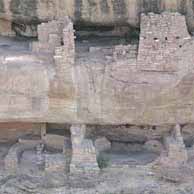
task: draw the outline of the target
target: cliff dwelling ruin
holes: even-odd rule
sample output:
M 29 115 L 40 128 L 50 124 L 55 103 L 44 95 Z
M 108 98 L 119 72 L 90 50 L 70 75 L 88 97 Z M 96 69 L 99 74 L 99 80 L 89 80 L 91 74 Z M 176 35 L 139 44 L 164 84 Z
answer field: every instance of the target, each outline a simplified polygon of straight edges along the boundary
M 161 178 L 174 182 L 193 177 L 194 167 L 194 84 L 194 39 L 189 33 L 185 17 L 179 13 L 165 12 L 157 14 L 151 12 L 146 14 L 142 13 L 140 21 L 140 31 L 136 30 L 129 32 L 129 28 L 123 27 L 104 27 L 100 30 L 90 26 L 89 30 L 74 25 L 70 17 L 66 16 L 39 24 L 30 38 L 19 36 L 11 30 L 0 36 L 0 141 L 0 168 L 12 174 L 23 172 L 34 174 L 43 173 L 87 174 L 92 175 L 98 173 L 102 170 L 108 168 L 116 169 L 121 168 L 139 167 L 144 168 L 153 167 L 154 171 Z M 20 26 L 14 25 L 15 29 Z

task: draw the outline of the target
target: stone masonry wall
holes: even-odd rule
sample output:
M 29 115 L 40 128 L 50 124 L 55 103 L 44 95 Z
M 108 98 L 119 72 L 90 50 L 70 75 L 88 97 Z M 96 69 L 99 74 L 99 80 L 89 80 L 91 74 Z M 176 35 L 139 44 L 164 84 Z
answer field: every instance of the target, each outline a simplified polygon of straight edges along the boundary
M 39 136 L 40 134 L 40 126 L 39 124 L 27 123 L 20 123 L 14 122 L 12 123 L 0 123 L 0 134 L 1 132 L 0 142 L 15 141 L 19 138 L 28 135 L 35 135 Z
M 71 108 L 74 112 L 75 104 L 75 92 L 74 73 L 75 53 L 75 41 L 73 25 L 72 21 L 67 17 L 63 18 L 63 23 L 64 27 L 61 36 L 62 36 L 62 40 L 60 41 L 64 44 L 55 48 L 54 60 L 56 73 L 54 80 L 51 84 L 51 92 L 50 96 L 52 96 L 54 101 L 58 97 L 60 96 L 62 102 L 61 103 L 65 102 L 68 105 L 63 105 L 64 107 L 67 106 L 72 106 Z M 53 100 L 53 104 L 56 104 Z M 65 107 L 64 110 L 65 112 Z
M 34 53 L 39 53 L 51 56 L 54 70 L 52 76 L 54 76 L 50 79 L 50 83 L 49 97 L 50 105 L 48 114 L 49 120 L 55 121 L 59 118 L 66 118 L 66 120 L 72 120 L 75 116 L 76 107 L 75 92 L 74 74 L 75 52 L 75 47 L 73 23 L 69 17 L 63 17 L 58 20 L 55 20 L 51 22 L 46 23 L 42 23 L 42 24 L 38 26 L 38 42 L 33 42 L 31 46 Z
M 68 91 L 65 93 L 71 95 L 72 92 L 68 90 L 70 89 L 68 88 L 74 88 L 72 87 L 68 87 L 72 85 L 72 76 L 73 66 L 75 59 L 75 48 L 74 33 L 73 24 L 68 17 L 65 17 L 63 23 L 64 21 L 64 27 L 62 35 L 63 37 L 63 45 L 59 47 L 56 47 L 55 52 L 55 56 L 54 56 L 56 68 L 57 76 L 58 83 L 61 91 L 65 90 L 66 92 L 66 88 Z
M 32 45 L 32 50 L 36 52 L 49 52 L 54 53 L 56 47 L 61 45 L 62 39 L 62 34 L 64 26 L 63 22 L 65 22 L 62 19 L 60 20 L 54 20 L 47 23 L 43 23 L 38 26 L 38 42 L 33 42 Z
M 147 15 L 142 14 L 141 21 L 141 32 L 139 49 L 138 58 L 138 67 L 140 70 L 147 71 L 171 72 L 177 71 L 176 60 L 174 53 L 183 47 L 184 44 L 190 40 L 190 36 L 187 30 L 186 22 L 184 17 L 177 13 L 171 14 L 173 13 L 168 13 L 156 14 L 150 13 Z

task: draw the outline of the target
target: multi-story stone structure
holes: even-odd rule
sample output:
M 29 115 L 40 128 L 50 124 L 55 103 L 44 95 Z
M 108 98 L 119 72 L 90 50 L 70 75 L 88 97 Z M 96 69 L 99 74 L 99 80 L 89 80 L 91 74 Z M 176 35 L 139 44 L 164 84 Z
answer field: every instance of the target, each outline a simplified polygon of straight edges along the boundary
M 147 15 L 142 14 L 141 19 L 141 31 L 140 35 L 139 48 L 135 45 L 119 45 L 108 47 L 95 47 L 89 45 L 87 51 L 82 48 L 76 52 L 73 24 L 68 17 L 42 24 L 38 28 L 38 41 L 31 44 L 32 51 L 9 52 L 3 51 L 0 57 L 1 66 L 0 79 L 0 122 L 11 122 L 15 121 L 37 123 L 41 125 L 41 131 L 43 142 L 45 139 L 46 131 L 44 123 L 67 123 L 73 125 L 69 129 L 71 133 L 72 149 L 72 159 L 70 167 L 72 171 L 89 171 L 98 170 L 96 159 L 96 152 L 92 140 L 88 139 L 86 129 L 88 124 L 124 125 L 126 124 L 155 126 L 167 124 L 176 125 L 194 122 L 193 108 L 194 104 L 193 82 L 194 44 L 194 40 L 188 33 L 184 16 L 177 13 L 163 13 L 159 15 L 151 13 Z M 46 155 L 46 168 L 49 172 L 60 168 L 60 163 L 66 163 L 65 158 L 60 155 L 56 155 L 57 161 L 52 170 L 53 158 Z M 170 154 L 172 147 L 177 145 L 175 144 L 169 146 Z M 13 163 L 16 167 L 17 160 L 17 156 Z M 10 150 L 16 152 L 16 148 Z M 177 152 L 181 151 L 178 146 Z M 13 157 L 6 157 L 7 160 Z M 64 164 L 63 169 L 67 166 Z

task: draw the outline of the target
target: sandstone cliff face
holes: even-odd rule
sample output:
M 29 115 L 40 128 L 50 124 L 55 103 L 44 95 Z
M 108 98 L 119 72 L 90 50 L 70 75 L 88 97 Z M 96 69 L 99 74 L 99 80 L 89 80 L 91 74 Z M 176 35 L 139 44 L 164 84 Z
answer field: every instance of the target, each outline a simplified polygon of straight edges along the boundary
M 56 123 L 73 123 L 108 124 L 115 125 L 128 123 L 138 125 L 156 125 L 182 123 L 193 123 L 194 115 L 193 111 L 194 105 L 194 70 L 193 66 L 194 62 L 194 39 L 189 34 L 186 26 L 185 17 L 177 13 L 170 13 L 156 14 L 150 13 L 146 15 L 142 14 L 141 20 L 141 31 L 139 44 L 115 45 L 106 45 L 107 42 L 97 40 L 98 46 L 91 41 L 85 42 L 75 42 L 73 25 L 69 18 L 43 23 L 38 26 L 38 41 L 31 43 L 30 49 L 25 47 L 21 48 L 17 42 L 18 47 L 14 48 L 5 43 L 8 41 L 3 41 L 0 47 L 0 61 L 1 65 L 0 78 L 0 121 L 22 121 L 39 122 L 46 121 Z
M 72 18 L 77 22 L 83 22 L 93 24 L 111 25 L 116 24 L 128 24 L 138 26 L 139 24 L 139 16 L 141 12 L 154 12 L 158 13 L 167 10 L 178 11 L 186 15 L 187 21 L 191 29 L 194 29 L 194 0 L 113 0 L 115 1 L 109 0 L 42 0 L 0 0 L 0 18 L 3 19 L 16 21 L 22 23 L 35 23 L 43 21 L 51 20 L 56 17 L 64 15 L 68 15 Z

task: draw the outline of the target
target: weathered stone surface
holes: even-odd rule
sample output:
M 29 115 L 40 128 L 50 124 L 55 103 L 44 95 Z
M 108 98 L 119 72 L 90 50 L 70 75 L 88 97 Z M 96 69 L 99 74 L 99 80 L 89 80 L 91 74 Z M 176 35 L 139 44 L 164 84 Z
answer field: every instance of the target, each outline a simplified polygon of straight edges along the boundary
M 182 129 L 182 133 L 185 144 L 187 147 L 192 147 L 194 143 L 194 125 L 192 124 L 189 124 L 185 125 Z
M 7 20 L 0 19 L 0 25 L 1 23 L 0 28 L 0 35 L 5 36 L 15 36 L 16 34 L 12 29 L 12 25 L 11 21 L 7 21 Z
M 43 139 L 45 144 L 47 144 L 45 145 L 51 148 L 59 150 L 63 150 L 64 142 L 64 136 L 60 135 L 50 134 L 46 134 Z
M 48 97 L 44 98 L 42 97 L 47 93 L 49 85 L 47 74 L 48 72 L 44 66 L 44 65 L 40 64 L 37 59 L 36 59 L 31 55 L 19 55 L 21 56 L 15 55 L 5 56 L 4 57 L 2 53 L 1 57 L 3 58 L 3 65 L 1 59 L 1 78 L 0 82 L 5 84 L 1 85 L 1 92 L 0 96 L 2 104 L 1 105 L 1 116 L 5 118 L 5 122 L 10 110 L 13 114 L 11 115 L 17 119 L 20 115 L 26 113 L 26 116 L 32 115 L 37 113 L 40 117 L 41 114 L 45 114 L 48 104 Z M 28 65 L 32 63 L 33 57 L 37 62 L 36 66 Z M 8 104 L 12 104 L 11 107 L 7 106 Z M 16 115 L 16 111 L 18 116 L 13 116 Z
M 20 123 L 15 122 L 11 123 L 0 123 L 0 129 L 1 133 L 0 142 L 15 142 L 18 140 L 22 142 L 28 141 L 30 137 L 31 138 L 32 138 L 31 141 L 33 141 L 35 140 L 31 137 L 37 136 L 35 137 L 40 136 L 40 126 L 39 124 L 25 123 Z M 36 140 L 38 141 L 37 138 Z
M 173 128 L 171 125 L 152 126 L 148 126 L 120 125 L 91 125 L 87 127 L 87 135 L 91 138 L 95 140 L 97 137 L 101 137 L 104 136 L 113 142 L 130 143 L 134 144 L 138 143 L 140 144 L 144 144 L 145 142 L 155 140 L 160 141 L 164 136 L 168 136 Z
M 42 21 L 46 21 L 51 20 L 57 17 L 67 15 L 74 19 L 74 21 L 79 22 L 84 22 L 87 24 L 99 24 L 103 25 L 124 24 L 128 24 L 137 26 L 139 23 L 139 19 L 140 13 L 145 12 L 152 12 L 159 13 L 163 11 L 178 11 L 186 15 L 187 22 L 192 30 L 194 27 L 194 19 L 193 21 L 194 10 L 193 1 L 191 0 L 182 1 L 178 0 L 137 0 L 117 0 L 113 1 L 103 0 L 104 1 L 95 0 L 91 1 L 87 0 L 47 0 L 43 1 L 31 0 L 0 0 L 0 18 L 13 21 L 19 23 L 23 24 L 27 23 L 29 24 L 38 23 Z
M 0 11 L 3 13 L 5 9 L 4 6 L 4 1 L 2 0 L 0 2 Z
M 16 35 L 21 36 L 32 38 L 33 37 L 37 37 L 37 25 L 32 24 L 26 25 L 27 24 L 13 23 L 5 22 L 6 25 L 6 23 L 9 24 L 10 26 L 12 28 L 8 28 L 9 26 L 7 25 L 6 31 L 7 30 L 4 34 L 7 36 L 12 36 Z M 10 32 L 8 31 L 9 29 L 10 31 Z M 3 33 L 0 34 L 3 35 Z M 7 35 L 6 33 L 7 31 Z
M 65 156 L 65 170 L 68 174 L 70 171 L 70 167 L 72 156 L 72 143 L 70 137 L 66 137 L 65 135 L 64 142 L 63 153 Z
M 149 140 L 151 141 L 147 141 L 143 146 L 143 148 L 147 150 L 152 152 L 161 153 L 163 150 L 164 149 L 162 144 L 160 144 L 162 143 L 156 140 Z
M 84 125 L 72 125 L 71 127 L 71 131 L 72 149 L 72 158 L 71 162 L 70 169 L 72 173 L 92 173 L 100 171 L 97 163 L 95 147 L 94 146 L 92 140 L 88 139 L 85 138 L 86 126 Z
M 9 150 L 9 151 L 4 159 L 4 162 L 5 166 L 4 166 L 6 170 L 11 172 L 12 173 L 16 173 L 19 168 L 19 163 L 21 156 L 24 151 L 24 150 L 28 149 L 32 149 L 36 147 L 36 144 L 32 143 L 33 144 L 25 144 L 17 143 L 13 145 Z
M 182 182 L 187 181 L 193 177 L 193 171 L 192 167 L 188 165 L 188 154 L 186 149 L 185 146 L 181 132 L 181 127 L 178 123 L 172 132 L 172 133 L 171 137 L 166 137 L 165 142 L 166 150 L 162 152 L 162 153 L 159 160 L 159 166 L 154 166 L 156 171 L 157 168 L 158 177 L 159 176 L 169 181 L 176 182 Z
M 113 48 L 113 57 L 106 58 L 108 52 L 104 50 L 93 52 L 89 55 L 76 60 L 77 64 L 75 71 L 78 81 L 78 117 L 93 123 L 105 123 L 109 121 L 113 124 L 130 123 L 154 124 L 171 123 L 176 123 L 177 120 L 182 123 L 192 122 L 193 108 L 192 102 L 188 106 L 187 99 L 191 99 L 192 93 L 192 67 L 193 55 L 191 50 L 186 48 L 193 46 L 193 40 L 187 32 L 184 17 L 176 13 L 172 14 L 164 13 L 160 15 L 151 14 L 142 16 L 141 30 L 139 47 L 137 60 L 132 46 L 122 46 Z M 94 54 L 99 60 L 93 60 Z M 177 29 L 181 26 L 181 30 L 177 32 Z M 157 30 L 155 26 L 157 23 Z
M 186 164 L 186 163 L 188 159 L 187 151 L 185 147 L 185 146 L 181 132 L 181 130 L 180 125 L 176 125 L 174 131 L 172 132 L 174 132 L 171 137 L 167 137 L 166 142 L 165 140 L 165 144 L 167 151 L 167 156 L 166 158 L 162 158 L 161 161 L 162 165 L 172 167 L 174 168 L 180 166 L 178 165 Z
M 0 56 L 1 67 L 0 76 L 0 118 L 1 121 L 20 121 L 66 123 L 117 124 L 142 124 L 159 125 L 169 123 L 173 124 L 178 122 L 183 123 L 193 123 L 193 108 L 194 104 L 193 97 L 193 83 L 194 41 L 187 31 L 184 16 L 177 13 L 164 13 L 160 15 L 151 13 L 147 15 L 142 15 L 141 30 L 139 48 L 137 52 L 137 45 L 120 45 L 89 50 L 91 52 L 76 53 L 75 48 L 73 24 L 66 16 L 62 20 L 49 22 L 40 26 L 38 42 L 34 43 L 37 47 L 32 46 L 33 51 L 11 52 L 5 52 L 3 49 Z
M 29 121 L 30 117 L 40 122 L 44 121 L 46 117 L 50 117 L 54 112 L 55 118 L 63 117 L 70 121 L 75 115 L 69 114 L 69 110 L 66 116 L 64 114 L 69 108 L 71 105 L 72 113 L 75 114 L 74 95 L 73 97 L 74 89 L 72 76 L 74 59 L 74 45 L 73 24 L 66 17 L 66 21 L 64 18 L 64 25 L 68 26 L 64 30 L 64 35 L 63 41 L 66 45 L 56 48 L 55 60 L 53 55 L 49 52 L 39 52 L 26 50 L 24 51 L 4 51 L 3 48 L 0 55 L 1 71 L 1 79 L 0 81 L 2 84 L 0 97 L 2 102 L 1 107 L 2 112 L 0 113 L 5 123 L 8 119 L 8 114 L 10 113 L 11 120 L 20 120 L 20 114 L 25 114 L 23 120 Z M 56 67 L 54 64 L 54 59 L 56 62 Z M 59 108 L 63 111 L 58 112 Z M 62 115 L 57 114 L 61 112 Z M 61 33 L 60 36 L 63 36 Z
M 62 154 L 53 154 L 47 155 L 46 153 L 45 158 L 45 171 L 48 172 L 65 172 L 65 156 Z
M 32 17 L 32 20 L 34 19 L 33 17 L 36 17 L 37 13 L 36 15 L 37 5 L 37 1 L 35 0 L 10 0 L 12 1 L 8 2 L 10 7 L 10 10 L 13 15 L 19 15 L 25 17 Z

